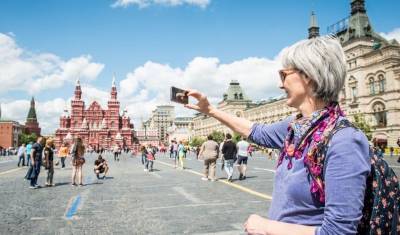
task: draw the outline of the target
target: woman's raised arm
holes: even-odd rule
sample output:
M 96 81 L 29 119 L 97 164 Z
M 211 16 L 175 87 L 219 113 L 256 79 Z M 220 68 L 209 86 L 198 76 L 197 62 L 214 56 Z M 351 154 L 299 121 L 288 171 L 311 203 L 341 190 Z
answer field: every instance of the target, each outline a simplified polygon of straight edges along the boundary
M 197 104 L 186 104 L 185 107 L 195 110 L 214 118 L 221 122 L 223 124 L 227 126 L 235 132 L 239 133 L 243 136 L 248 137 L 251 131 L 253 123 L 246 119 L 237 117 L 223 111 L 219 110 L 211 105 L 205 95 L 195 90 L 188 89 L 188 95 L 194 98 L 198 101 Z

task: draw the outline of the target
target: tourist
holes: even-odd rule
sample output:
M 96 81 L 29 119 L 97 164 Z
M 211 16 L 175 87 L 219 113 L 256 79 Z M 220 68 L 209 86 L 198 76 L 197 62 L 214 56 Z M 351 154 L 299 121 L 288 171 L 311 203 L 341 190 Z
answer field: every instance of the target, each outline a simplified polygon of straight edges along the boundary
M 26 149 L 24 142 L 18 149 L 17 156 L 19 160 L 17 165 L 19 168 L 22 160 L 22 166 L 25 166 L 25 163 Z
M 101 179 L 104 179 L 106 178 L 107 173 L 109 169 L 109 167 L 106 160 L 100 155 L 99 155 L 97 159 L 94 163 L 94 172 L 96 175 L 97 179 L 100 179 L 100 178 L 100 174 L 104 173 L 103 177 Z
M 54 153 L 53 149 L 54 145 L 53 141 L 50 137 L 49 139 L 47 139 L 45 147 L 43 152 L 44 154 L 43 164 L 47 172 L 46 186 L 49 187 L 55 186 L 55 184 L 53 182 L 54 170 L 54 166 L 53 162 L 54 158 Z
M 150 144 L 146 149 L 146 156 L 145 167 L 144 171 L 148 171 L 152 172 L 153 170 L 153 166 L 155 158 L 155 150 Z
M 74 139 L 74 143 L 72 147 L 71 148 L 71 152 L 70 154 L 72 158 L 72 181 L 71 185 L 74 186 L 83 186 L 83 176 L 82 169 L 85 162 L 84 153 L 85 155 L 85 147 L 82 142 L 82 138 L 78 137 Z M 78 184 L 75 182 L 78 181 Z
M 245 180 L 246 178 L 247 165 L 248 155 L 249 154 L 248 150 L 250 145 L 249 142 L 246 141 L 246 138 L 242 137 L 241 137 L 239 142 L 237 144 L 238 153 L 238 157 L 237 161 L 239 174 L 239 180 Z
M 65 161 L 68 156 L 69 151 L 68 144 L 64 142 L 60 148 L 58 152 L 58 156 L 61 160 L 61 168 L 64 169 L 65 167 Z
M 226 139 L 222 146 L 222 150 L 221 150 L 224 163 L 224 168 L 227 174 L 227 180 L 230 182 L 232 182 L 233 170 L 234 169 L 233 166 L 236 159 L 237 149 L 237 148 L 234 142 L 233 144 L 232 137 L 233 136 L 229 133 L 227 133 L 225 137 L 226 137 Z
M 207 138 L 207 141 L 202 144 L 199 154 L 200 158 L 204 160 L 204 176 L 200 179 L 207 181 L 207 180 L 216 181 L 216 176 L 215 178 L 216 170 L 216 163 L 219 153 L 219 147 L 218 143 L 214 141 L 212 136 L 210 134 Z
M 116 144 L 113 149 L 114 159 L 115 161 L 119 161 L 119 146 Z
M 27 161 L 26 165 L 29 166 L 30 166 L 30 161 L 31 157 L 30 153 L 31 155 L 31 150 L 33 143 L 34 142 L 29 142 L 26 146 L 26 157 Z
M 366 180 L 371 168 L 368 141 L 363 132 L 350 127 L 343 128 L 330 139 L 326 160 L 316 159 L 314 154 L 318 144 L 325 140 L 326 136 L 339 121 L 346 119 L 338 104 L 339 94 L 343 87 L 346 77 L 346 61 L 343 50 L 338 40 L 328 36 L 324 36 L 301 41 L 285 49 L 281 56 L 283 67 L 279 72 L 281 79 L 280 88 L 286 92 L 287 96 L 286 104 L 298 110 L 298 114 L 272 124 L 255 124 L 245 119 L 230 114 L 217 109 L 212 106 L 205 95 L 190 89 L 188 95 L 196 99 L 198 104 L 189 104 L 185 106 L 215 118 L 236 132 L 258 144 L 270 148 L 282 149 L 276 170 L 272 199 L 269 211 L 268 219 L 257 215 L 251 215 L 245 224 L 246 233 L 252 234 L 356 234 L 358 224 L 362 216 L 362 211 L 366 186 Z M 325 184 L 321 182 L 322 172 Z
M 142 165 L 145 165 L 146 161 L 146 159 L 147 151 L 146 146 L 142 145 L 140 150 L 141 152 L 141 161 Z
M 36 189 L 40 187 L 37 183 L 37 182 L 40 172 L 42 161 L 42 156 L 44 145 L 46 140 L 42 137 L 38 137 L 37 142 L 32 145 L 31 150 L 30 157 L 31 155 L 31 161 L 32 169 L 30 174 L 28 177 L 30 180 L 30 188 L 32 189 Z
M 182 140 L 179 141 L 178 150 L 178 169 L 182 169 L 182 170 L 184 169 L 184 165 L 185 151 L 185 146 L 183 144 Z

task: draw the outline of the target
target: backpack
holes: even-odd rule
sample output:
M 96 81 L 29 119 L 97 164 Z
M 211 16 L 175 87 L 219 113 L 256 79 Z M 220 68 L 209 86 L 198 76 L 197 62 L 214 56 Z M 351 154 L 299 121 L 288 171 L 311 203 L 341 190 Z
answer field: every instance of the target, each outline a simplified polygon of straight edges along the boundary
M 362 211 L 362 217 L 358 225 L 357 234 L 367 234 L 371 235 L 376 234 L 389 234 L 391 235 L 400 234 L 400 219 L 399 215 L 400 201 L 400 195 L 398 178 L 393 170 L 383 158 L 374 153 L 373 149 L 371 147 L 369 152 L 371 159 L 371 171 L 367 178 L 364 200 L 364 207 Z M 344 128 L 349 127 L 357 129 L 351 122 L 346 119 L 342 119 L 335 127 L 327 138 L 318 148 L 317 154 L 324 152 L 325 156 L 329 146 L 328 142 L 336 132 Z M 322 179 L 324 181 L 323 176 Z

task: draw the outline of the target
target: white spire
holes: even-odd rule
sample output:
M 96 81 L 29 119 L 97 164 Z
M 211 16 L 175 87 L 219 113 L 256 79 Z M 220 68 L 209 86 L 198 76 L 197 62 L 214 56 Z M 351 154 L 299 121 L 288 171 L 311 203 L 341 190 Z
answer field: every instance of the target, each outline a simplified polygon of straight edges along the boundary
M 78 77 L 76 80 L 76 86 L 80 86 L 80 81 Z
M 115 73 L 113 74 L 112 83 L 112 87 L 116 87 L 115 80 L 116 80 L 115 77 Z

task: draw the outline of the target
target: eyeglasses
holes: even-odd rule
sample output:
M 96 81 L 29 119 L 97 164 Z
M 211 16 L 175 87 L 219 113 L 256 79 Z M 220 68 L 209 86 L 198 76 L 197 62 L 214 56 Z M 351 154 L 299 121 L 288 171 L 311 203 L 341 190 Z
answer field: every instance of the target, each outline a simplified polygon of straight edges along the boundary
M 300 71 L 296 69 L 281 69 L 283 70 L 279 70 L 279 74 L 282 82 L 283 84 L 287 76 L 298 72 Z

